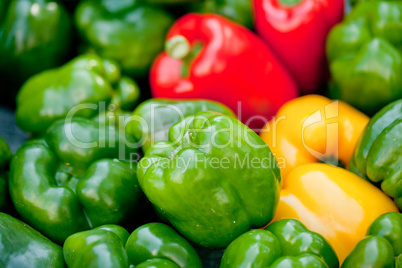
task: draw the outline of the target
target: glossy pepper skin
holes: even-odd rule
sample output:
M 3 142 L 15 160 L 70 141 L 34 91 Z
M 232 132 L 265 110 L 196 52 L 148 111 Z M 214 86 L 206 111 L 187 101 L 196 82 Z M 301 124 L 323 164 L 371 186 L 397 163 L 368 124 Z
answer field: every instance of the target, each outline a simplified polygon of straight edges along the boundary
M 325 44 L 327 36 L 331 28 L 342 20 L 344 9 L 344 0 L 254 0 L 255 26 L 257 32 L 280 59 L 290 72 L 296 81 L 302 93 L 311 93 L 317 90 L 325 81 L 327 73 L 327 63 L 325 57 Z
M 180 266 L 179 266 L 173 262 L 165 259 L 156 258 L 154 259 L 150 259 L 136 266 L 136 268 L 180 268 Z
M 341 268 L 358 267 L 388 267 L 392 268 L 394 267 L 398 268 L 402 263 L 402 213 L 386 213 L 377 218 L 370 226 L 367 232 L 367 237 L 361 240 L 356 246 L 346 259 Z
M 55 121 L 68 115 L 89 118 L 94 117 L 107 108 L 109 104 L 113 104 L 115 109 L 128 110 L 132 109 L 139 97 L 139 89 L 136 83 L 130 78 L 125 76 L 121 76 L 119 67 L 113 61 L 105 60 L 95 55 L 84 55 L 78 57 L 61 67 L 43 72 L 29 79 L 22 87 L 17 97 L 17 106 L 16 117 L 17 123 L 23 130 L 34 133 L 43 133 Z
M 280 171 L 270 150 L 258 135 L 235 118 L 214 112 L 200 112 L 177 123 L 170 128 L 168 141 L 156 143 L 147 150 L 145 156 L 139 163 L 137 174 L 141 187 L 148 198 L 159 211 L 163 213 L 173 226 L 186 238 L 195 244 L 205 247 L 216 248 L 225 247 L 238 236 L 253 227 L 263 227 L 272 219 L 275 213 L 281 185 Z
M 74 233 L 105 224 L 118 224 L 131 219 L 135 214 L 140 205 L 142 194 L 135 174 L 136 168 L 135 164 L 126 162 L 136 150 L 129 147 L 130 140 L 125 137 L 114 127 L 103 125 L 87 119 L 77 118 L 70 122 L 58 121 L 51 126 L 42 139 L 33 140 L 26 143 L 17 151 L 12 160 L 11 164 L 9 188 L 12 200 L 17 210 L 24 220 L 55 242 L 62 243 L 69 236 Z
M 344 169 L 320 163 L 315 164 L 306 164 L 293 169 L 288 175 L 284 182 L 276 215 L 274 221 L 282 219 L 292 218 L 300 220 L 307 228 L 322 235 L 333 247 L 341 263 L 355 246 L 365 235 L 366 230 L 377 217 L 388 212 L 397 212 L 398 210 L 393 201 L 377 188 L 365 180 Z
M 263 140 L 268 144 L 278 161 L 282 176 L 286 180 L 287 175 L 293 169 L 298 166 L 310 163 L 324 162 L 333 164 L 337 164 L 339 160 L 344 166 L 348 165 L 355 146 L 360 136 L 369 120 L 367 116 L 342 101 L 332 101 L 322 96 L 316 95 L 307 95 L 295 99 L 288 102 L 282 106 L 274 118 L 261 130 L 260 135 Z
M 371 119 L 355 148 L 350 165 L 350 170 L 373 183 L 381 183 L 381 189 L 387 194 L 394 199 L 397 206 L 402 210 L 402 123 L 402 99 L 388 105 L 381 110 Z
M 235 268 L 250 267 L 256 268 L 275 267 L 320 267 L 335 268 L 339 267 L 339 261 L 334 251 L 328 242 L 319 234 L 308 230 L 300 221 L 293 219 L 284 219 L 271 224 L 263 230 L 252 230 L 242 235 L 232 242 L 225 251 L 220 267 L 223 268 L 237 267 Z
M 61 247 L 48 239 L 28 225 L 18 220 L 7 214 L 0 212 L 0 267 L 30 267 L 34 268 L 49 267 L 53 267 L 57 268 L 61 267 L 65 267 L 63 257 L 63 252 Z
M 8 145 L 4 140 L 4 139 L 0 137 L 0 211 L 4 211 L 7 207 L 9 202 L 8 179 L 8 174 L 9 164 L 11 157 L 12 154 Z
M 164 11 L 155 7 L 141 5 L 135 0 L 122 1 L 106 0 L 87 0 L 80 3 L 75 12 L 75 23 L 82 37 L 88 44 L 88 46 L 101 56 L 115 60 L 121 66 L 123 71 L 128 74 L 135 77 L 144 77 L 149 71 L 152 61 L 163 49 L 163 44 L 165 35 L 168 29 L 174 20 L 172 16 Z
M 66 263 L 69 268 L 80 267 L 124 268 L 129 268 L 129 263 L 128 258 L 124 248 L 126 242 L 129 234 L 124 228 L 117 225 L 105 225 L 94 229 L 74 234 L 67 238 L 63 246 L 63 252 Z
M 332 79 L 330 91 L 331 96 L 345 101 L 369 115 L 373 115 L 390 102 L 402 98 L 402 92 L 401 87 L 402 79 L 402 37 L 400 33 L 402 29 L 402 3 L 398 1 L 391 2 L 379 1 L 363 2 L 356 6 L 343 22 L 332 29 L 327 40 L 327 54 L 330 64 Z
M 128 239 L 125 248 L 131 264 L 135 265 L 135 267 L 149 267 L 150 263 L 154 264 L 157 267 L 166 267 L 161 265 L 161 259 L 170 261 L 167 267 L 179 267 L 183 268 L 188 267 L 195 268 L 199 268 L 203 267 L 200 259 L 192 245 L 170 227 L 161 223 L 149 223 L 135 229 Z
M 6 87 L 20 87 L 23 82 L 29 77 L 44 70 L 58 66 L 66 60 L 70 45 L 72 29 L 71 20 L 67 12 L 63 6 L 56 1 L 50 0 L 15 0 L 11 1 L 2 1 L 1 6 L 5 3 L 2 20 L 2 12 L 0 7 L 0 70 L 2 83 L 5 87 L 0 94 L 8 93 L 12 88 Z
M 204 0 L 202 1 L 196 1 L 194 4 L 190 5 L 190 11 L 200 13 L 215 13 L 221 15 L 230 19 L 250 29 L 254 29 L 254 24 L 252 10 L 252 1 L 248 0 Z
M 263 125 L 261 116 L 266 119 L 274 115 L 281 105 L 297 95 L 297 89 L 293 80 L 274 54 L 256 35 L 247 29 L 223 17 L 213 14 L 187 14 L 176 21 L 168 33 L 165 52 L 159 55 L 153 64 L 150 74 L 150 83 L 153 97 L 162 98 L 178 98 L 182 99 L 195 98 L 205 98 L 221 102 L 236 112 L 240 120 L 248 126 L 258 129 Z
M 202 111 L 212 111 L 221 113 L 235 117 L 235 114 L 226 106 L 220 103 L 208 100 L 193 100 L 157 99 L 150 99 L 140 104 L 134 111 L 127 126 L 128 132 L 137 140 L 141 142 L 143 150 L 146 151 L 155 142 L 168 140 L 168 133 L 171 126 L 187 117 Z

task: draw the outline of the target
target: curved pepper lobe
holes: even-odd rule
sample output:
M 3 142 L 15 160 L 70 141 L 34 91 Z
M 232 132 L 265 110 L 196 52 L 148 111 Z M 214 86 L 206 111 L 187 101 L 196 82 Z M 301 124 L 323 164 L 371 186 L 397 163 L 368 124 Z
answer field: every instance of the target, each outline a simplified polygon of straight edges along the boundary
M 122 227 L 110 225 L 103 227 L 95 228 L 95 229 L 74 234 L 67 238 L 63 246 L 63 252 L 66 263 L 68 267 L 110 267 L 125 268 L 129 267 L 129 263 L 127 255 L 124 248 L 124 242 L 121 238 L 127 237 L 128 233 Z
M 281 219 L 283 220 L 276 221 L 272 223 L 264 229 L 271 232 L 276 236 L 282 247 L 282 254 L 293 256 L 300 255 L 303 253 L 311 254 L 319 257 L 323 262 L 327 264 L 329 268 L 334 268 L 339 267 L 339 261 L 336 254 L 330 244 L 318 233 L 308 230 L 300 221 L 293 219 Z M 300 264 L 304 262 L 300 260 Z M 310 259 L 310 256 L 305 258 Z
M 361 240 L 345 260 L 342 265 L 342 268 L 363 267 L 372 267 L 395 268 L 395 259 L 393 253 L 393 249 L 391 245 L 385 238 L 378 236 L 370 236 Z
M 201 268 L 202 264 L 200 259 L 194 248 L 182 237 L 170 227 L 161 223 L 149 223 L 135 229 L 128 239 L 125 248 L 131 263 L 143 267 L 153 264 L 159 267 L 158 265 L 163 265 L 162 259 L 168 261 L 167 267 L 179 267 L 184 268 L 188 267 L 197 268 Z
M 378 217 L 370 226 L 367 231 L 367 236 L 379 236 L 383 237 L 388 240 L 388 242 L 393 246 L 394 252 L 395 257 L 402 255 L 402 214 L 395 212 L 389 212 L 391 213 L 386 213 Z

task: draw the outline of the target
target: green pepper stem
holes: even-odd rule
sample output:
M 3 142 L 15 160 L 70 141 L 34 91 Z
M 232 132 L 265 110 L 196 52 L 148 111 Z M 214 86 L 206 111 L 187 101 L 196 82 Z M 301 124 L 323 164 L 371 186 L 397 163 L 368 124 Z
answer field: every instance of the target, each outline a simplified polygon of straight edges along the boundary
M 304 0 L 279 0 L 279 3 L 284 6 L 288 7 L 292 7 L 297 5 Z
M 191 46 L 188 40 L 184 36 L 178 35 L 169 39 L 165 44 L 165 50 L 168 55 L 173 58 L 181 60 L 183 63 L 181 70 L 181 77 L 188 77 L 192 63 L 201 51 L 204 45 L 200 42 L 196 41 Z
M 178 59 L 183 59 L 187 57 L 191 51 L 190 43 L 189 42 L 184 36 L 178 35 L 169 39 L 165 44 L 165 50 L 168 55 L 173 58 Z

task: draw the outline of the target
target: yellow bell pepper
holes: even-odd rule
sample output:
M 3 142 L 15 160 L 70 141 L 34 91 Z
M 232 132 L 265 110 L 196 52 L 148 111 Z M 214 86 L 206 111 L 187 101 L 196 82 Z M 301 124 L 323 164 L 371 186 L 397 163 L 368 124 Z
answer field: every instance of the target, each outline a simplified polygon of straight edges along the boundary
M 286 175 L 294 168 L 300 165 L 309 163 L 324 162 L 328 163 L 328 160 L 339 160 L 346 167 L 347 167 L 354 148 L 360 135 L 363 131 L 369 120 L 367 116 L 349 105 L 341 101 L 333 101 L 320 95 L 307 95 L 292 100 L 283 105 L 278 112 L 275 118 L 270 121 L 260 132 L 261 138 L 267 143 L 277 159 L 281 172 L 282 178 L 286 179 Z
M 320 163 L 313 164 L 308 164 L 297 167 L 291 171 L 284 182 L 276 215 L 273 221 L 288 218 L 295 218 L 301 221 L 307 228 L 320 234 L 326 238 L 333 247 L 341 263 L 360 240 L 364 237 L 369 226 L 377 217 L 386 212 L 397 212 L 398 209 L 392 200 L 380 190 L 367 181 L 344 169 Z

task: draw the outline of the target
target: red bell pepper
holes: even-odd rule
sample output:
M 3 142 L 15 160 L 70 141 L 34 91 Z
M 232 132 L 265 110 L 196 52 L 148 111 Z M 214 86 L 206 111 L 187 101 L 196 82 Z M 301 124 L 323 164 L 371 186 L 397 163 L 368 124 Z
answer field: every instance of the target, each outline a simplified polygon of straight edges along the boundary
M 325 55 L 325 42 L 328 32 L 334 25 L 342 20 L 344 9 L 344 0 L 254 0 L 255 26 L 257 32 L 273 50 L 282 61 L 295 79 L 303 93 L 311 93 L 318 89 L 327 76 L 328 72 Z
M 209 99 L 221 102 L 230 107 L 238 116 L 241 121 L 250 127 L 259 130 L 265 120 L 270 119 L 276 112 L 280 106 L 297 95 L 297 87 L 291 76 L 262 40 L 249 30 L 221 16 L 212 14 L 187 14 L 179 19 L 171 28 L 167 36 L 166 50 L 154 61 L 150 74 L 150 81 L 153 97 L 168 98 L 200 98 Z

